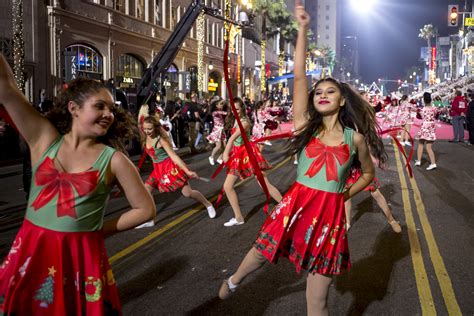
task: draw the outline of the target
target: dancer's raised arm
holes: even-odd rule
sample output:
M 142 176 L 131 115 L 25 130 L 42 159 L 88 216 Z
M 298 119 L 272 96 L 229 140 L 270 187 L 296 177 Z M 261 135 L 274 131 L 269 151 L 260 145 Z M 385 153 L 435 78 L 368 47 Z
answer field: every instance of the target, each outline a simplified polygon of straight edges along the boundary
M 294 14 L 299 26 L 298 31 L 295 53 L 294 76 L 294 88 L 293 105 L 294 125 L 297 130 L 301 128 L 307 122 L 306 114 L 308 99 L 308 91 L 306 75 L 306 58 L 307 36 L 307 31 L 309 26 L 310 18 L 300 0 L 297 0 L 295 4 L 295 10 Z
M 31 106 L 26 98 L 18 88 L 15 82 L 12 71 L 8 63 L 2 54 L 0 54 L 0 104 L 4 106 L 16 126 L 29 145 L 32 152 L 32 156 L 41 155 L 44 151 L 54 140 L 58 135 L 56 128 L 45 118 L 43 117 Z

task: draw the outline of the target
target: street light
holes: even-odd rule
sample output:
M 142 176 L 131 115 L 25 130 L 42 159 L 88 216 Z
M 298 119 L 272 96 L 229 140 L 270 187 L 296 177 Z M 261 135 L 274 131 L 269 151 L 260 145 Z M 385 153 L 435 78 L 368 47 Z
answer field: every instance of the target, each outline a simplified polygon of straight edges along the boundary
M 349 77 L 349 79 L 351 75 L 349 71 L 347 74 L 347 77 Z
M 354 9 L 359 12 L 359 13 L 364 14 L 368 13 L 372 11 L 372 8 L 376 1 L 377 0 L 351 0 L 351 4 L 353 8 Z
M 416 76 L 416 72 L 413 72 L 413 76 Z

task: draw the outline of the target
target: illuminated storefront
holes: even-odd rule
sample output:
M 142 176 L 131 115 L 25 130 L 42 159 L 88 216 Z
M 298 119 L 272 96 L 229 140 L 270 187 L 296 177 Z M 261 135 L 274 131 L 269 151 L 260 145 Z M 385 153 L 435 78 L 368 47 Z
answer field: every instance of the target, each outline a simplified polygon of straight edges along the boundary
M 75 44 L 69 46 L 64 49 L 64 60 L 63 77 L 64 81 L 68 82 L 79 77 L 85 77 L 98 80 L 103 79 L 103 59 L 101 54 L 91 47 L 80 44 Z
M 130 54 L 123 54 L 118 57 L 116 65 L 115 74 L 116 80 L 121 88 L 132 88 L 136 87 L 139 83 L 141 79 L 144 69 L 144 64 L 141 60 L 134 56 Z

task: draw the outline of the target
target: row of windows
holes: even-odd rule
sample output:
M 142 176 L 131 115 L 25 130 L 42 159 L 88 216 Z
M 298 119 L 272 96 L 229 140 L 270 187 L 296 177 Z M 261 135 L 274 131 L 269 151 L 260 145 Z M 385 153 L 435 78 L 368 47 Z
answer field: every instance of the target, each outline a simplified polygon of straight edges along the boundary
M 89 0 L 97 4 L 103 5 L 146 22 L 155 24 L 167 29 L 173 30 L 178 23 L 181 17 L 185 14 L 186 8 L 182 6 L 173 6 L 173 0 Z M 206 18 L 204 33 L 204 38 L 207 43 L 222 48 L 224 47 L 223 37 L 224 31 L 222 22 L 212 22 Z M 205 4 L 211 6 L 215 6 L 217 1 L 221 8 L 225 5 L 224 0 L 204 0 Z M 190 38 L 197 38 L 197 31 L 195 26 L 190 31 Z
M 83 0 L 108 7 L 146 22 L 155 24 L 161 27 L 173 30 L 178 23 L 180 19 L 185 13 L 187 7 L 181 6 L 173 6 L 173 1 L 178 2 L 175 0 Z M 224 27 L 221 21 L 214 22 L 206 18 L 204 28 L 204 40 L 207 44 L 224 49 Z M 223 8 L 225 4 L 225 0 L 204 0 L 205 5 L 215 8 L 218 7 Z M 197 28 L 195 26 L 191 28 L 189 36 L 195 39 L 197 38 Z M 266 46 L 275 48 L 277 44 L 276 38 L 274 36 Z M 231 7 L 231 16 L 234 16 L 236 12 L 235 6 Z
M 64 72 L 67 80 L 71 80 L 77 77 L 77 73 L 80 72 L 94 74 L 102 74 L 103 70 L 103 58 L 99 52 L 88 46 L 79 44 L 75 44 L 67 47 L 64 51 L 65 67 Z M 144 70 L 144 64 L 137 58 L 132 55 L 124 54 L 118 57 L 117 62 L 117 66 L 115 71 L 116 75 L 131 78 L 141 78 Z

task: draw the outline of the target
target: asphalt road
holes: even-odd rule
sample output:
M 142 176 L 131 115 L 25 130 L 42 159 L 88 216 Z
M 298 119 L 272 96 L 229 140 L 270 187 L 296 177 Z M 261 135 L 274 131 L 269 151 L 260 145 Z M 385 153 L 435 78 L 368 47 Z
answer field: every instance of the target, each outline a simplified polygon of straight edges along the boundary
M 332 315 L 363 315 L 474 314 L 474 275 L 471 270 L 474 253 L 474 146 L 439 141 L 435 145 L 438 163 L 438 170 L 426 171 L 427 161 L 414 170 L 414 178 L 410 180 L 397 152 L 392 146 L 387 146 L 390 160 L 385 170 L 378 170 L 377 175 L 382 184 L 381 191 L 388 201 L 396 218 L 401 222 L 404 231 L 400 234 L 394 233 L 368 192 L 360 193 L 353 201 L 353 226 L 349 233 L 349 240 L 353 269 L 334 279 L 329 294 L 329 308 Z M 246 217 L 246 225 L 227 228 L 222 225 L 232 216 L 232 211 L 225 198 L 217 209 L 217 218 L 209 219 L 206 211 L 179 193 L 155 194 L 158 212 L 157 226 L 120 233 L 106 240 L 106 245 L 121 295 L 124 315 L 302 315 L 306 314 L 305 293 L 305 273 L 298 275 L 292 265 L 283 259 L 276 265 L 268 264 L 248 278 L 232 298 L 224 302 L 217 299 L 217 291 L 223 279 L 231 275 L 250 248 L 265 218 L 262 208 L 265 200 L 262 191 L 254 179 L 241 184 L 237 189 L 242 209 Z M 4 256 L 21 223 L 23 196 L 19 189 L 22 177 L 16 174 L 0 178 L 0 237 L 1 255 Z M 270 147 L 265 147 L 264 154 L 276 167 L 269 176 L 270 181 L 284 193 L 295 179 L 295 166 L 284 156 L 282 144 L 276 143 Z M 209 166 L 206 153 L 185 157 L 185 161 L 203 177 L 210 177 L 215 167 Z M 191 185 L 210 198 L 215 197 L 222 185 L 225 176 L 222 172 L 216 180 L 208 183 L 193 179 Z M 127 202 L 122 198 L 110 199 L 106 217 L 115 216 L 127 210 Z

